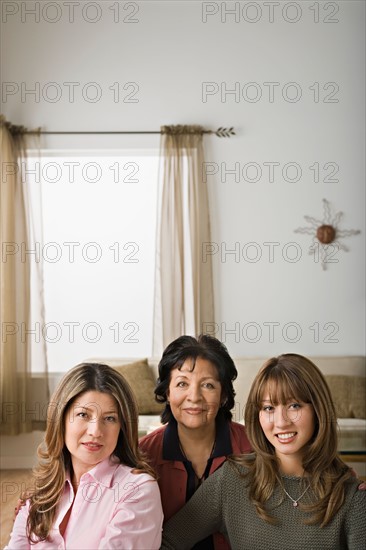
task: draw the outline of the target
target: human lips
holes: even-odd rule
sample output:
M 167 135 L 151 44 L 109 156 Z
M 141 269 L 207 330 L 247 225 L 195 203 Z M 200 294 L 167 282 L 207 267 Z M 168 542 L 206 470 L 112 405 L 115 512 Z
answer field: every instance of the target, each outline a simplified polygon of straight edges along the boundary
M 88 451 L 95 452 L 100 450 L 101 449 L 103 445 L 100 444 L 95 442 L 84 442 L 86 443 L 82 443 L 82 444 Z
M 197 415 L 201 414 L 205 412 L 205 410 L 201 408 L 185 408 L 184 411 L 185 412 L 192 415 Z
M 297 434 L 297 432 L 286 432 L 284 433 L 279 433 L 275 434 L 275 437 L 282 443 L 288 443 L 292 442 Z

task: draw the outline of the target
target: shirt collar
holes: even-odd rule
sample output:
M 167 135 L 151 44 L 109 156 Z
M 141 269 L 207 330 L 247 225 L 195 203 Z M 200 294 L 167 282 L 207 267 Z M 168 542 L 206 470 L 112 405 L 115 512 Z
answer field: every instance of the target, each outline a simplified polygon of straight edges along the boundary
M 182 452 L 180 445 L 177 428 L 177 424 L 176 419 L 172 418 L 167 425 L 163 437 L 163 460 L 175 460 L 184 462 L 186 459 Z
M 99 463 L 93 468 L 81 476 L 80 485 L 90 481 L 90 477 L 98 483 L 106 487 L 111 487 L 114 475 L 116 470 L 121 463 L 116 459 L 112 457 L 109 457 Z M 66 477 L 66 481 L 71 486 L 70 472 L 67 470 Z
M 167 425 L 163 437 L 163 460 L 174 460 L 183 462 L 187 460 L 182 451 L 180 446 L 176 421 L 173 417 Z M 228 420 L 222 417 L 216 419 L 216 443 L 211 458 L 214 458 L 222 456 L 227 456 L 232 454 L 232 448 L 230 434 L 230 425 Z

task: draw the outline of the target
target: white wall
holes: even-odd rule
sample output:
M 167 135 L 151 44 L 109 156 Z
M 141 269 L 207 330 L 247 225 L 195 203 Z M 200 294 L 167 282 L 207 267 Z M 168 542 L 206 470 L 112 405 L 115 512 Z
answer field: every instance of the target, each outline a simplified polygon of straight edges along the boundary
M 64 2 L 50 3 L 37 23 L 34 16 L 23 11 L 36 6 L 35 2 L 3 2 L 2 44 L 8 55 L 3 60 L 2 81 L 13 94 L 4 97 L 2 111 L 11 122 L 53 130 L 158 130 L 161 124 L 196 123 L 214 129 L 220 126 L 235 126 L 238 135 L 230 139 L 206 138 L 206 160 L 217 174 L 208 176 L 212 214 L 212 239 L 219 251 L 214 257 L 217 333 L 227 344 L 232 355 L 269 355 L 292 350 L 311 355 L 365 354 L 365 322 L 364 119 L 364 3 L 356 1 L 338 2 L 140 2 L 120 3 L 120 22 L 115 22 L 117 2 L 75 3 L 74 22 L 70 22 L 70 9 Z M 350 252 L 339 251 L 325 272 L 307 253 L 312 236 L 293 233 L 296 228 L 307 225 L 304 214 L 323 220 L 322 198 L 330 200 L 333 212 L 344 211 L 339 229 L 361 229 L 361 234 L 344 240 Z M 90 147 L 158 147 L 158 136 L 84 137 L 44 137 L 43 146 L 51 148 Z M 259 182 L 246 182 L 241 171 L 248 169 L 248 163 L 257 163 L 263 169 Z M 238 98 L 234 94 L 202 96 L 206 81 L 213 92 L 239 88 Z M 284 179 L 281 169 L 289 163 L 296 163 L 302 174 L 298 182 L 285 181 L 295 177 L 290 165 Z M 337 182 L 323 182 L 334 164 L 339 167 Z M 267 163 L 279 163 L 273 181 L 269 182 Z M 95 104 L 87 100 L 94 92 L 93 81 L 103 95 Z M 41 91 L 39 97 L 19 93 L 39 85 Z M 76 82 L 74 103 L 70 101 L 67 82 Z M 239 164 L 239 182 L 232 173 L 225 177 L 224 168 L 232 169 Z M 239 258 L 219 253 L 239 246 Z M 48 83 L 54 82 L 62 96 L 55 103 L 50 100 L 56 88 Z M 120 97 L 117 103 L 110 87 L 119 82 Z M 263 255 L 255 264 L 245 260 L 257 251 Z M 320 182 L 314 182 L 314 162 L 320 165 Z M 269 242 L 276 243 L 273 263 L 269 258 Z M 236 15 L 225 15 L 228 8 L 240 8 Z M 301 256 L 297 262 L 288 261 L 295 252 Z M 250 101 L 254 93 L 262 94 L 257 102 Z M 99 13 L 99 22 L 87 22 Z M 130 93 L 137 102 L 126 102 Z M 276 323 L 272 337 L 269 323 Z M 118 355 L 118 349 L 111 349 L 110 356 Z M 252 169 L 248 171 L 248 179 L 255 177 Z M 226 333 L 236 327 L 239 333 Z M 245 248 L 252 241 L 257 247 Z M 123 17 L 137 22 L 122 22 Z M 60 17 L 56 23 L 46 21 Z M 290 100 L 298 93 L 298 101 Z

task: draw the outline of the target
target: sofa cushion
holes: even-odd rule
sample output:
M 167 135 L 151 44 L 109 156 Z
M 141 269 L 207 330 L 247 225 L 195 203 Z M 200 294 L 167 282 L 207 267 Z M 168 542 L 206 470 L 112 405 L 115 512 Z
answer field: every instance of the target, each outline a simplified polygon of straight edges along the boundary
M 325 378 L 330 388 L 336 409 L 338 419 L 339 418 L 366 418 L 366 405 L 365 392 L 366 378 L 359 376 L 335 375 L 327 375 Z
M 155 382 L 151 368 L 149 367 L 147 358 L 142 360 L 136 361 L 131 363 L 118 365 L 111 365 L 124 376 L 131 387 L 136 397 L 139 411 L 139 414 L 161 414 L 163 406 L 155 401 L 154 389 L 155 387 Z

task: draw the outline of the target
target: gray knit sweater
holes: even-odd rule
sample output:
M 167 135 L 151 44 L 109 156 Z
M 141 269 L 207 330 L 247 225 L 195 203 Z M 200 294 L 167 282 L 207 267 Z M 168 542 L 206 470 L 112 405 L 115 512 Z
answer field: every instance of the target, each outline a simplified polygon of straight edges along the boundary
M 317 525 L 304 525 L 303 520 L 310 516 L 301 509 L 300 503 L 309 503 L 315 498 L 310 488 L 300 500 L 298 507 L 294 507 L 292 502 L 284 493 L 281 487 L 277 487 L 268 504 L 268 509 L 280 522 L 276 525 L 271 525 L 258 517 L 253 506 L 248 497 L 247 481 L 240 477 L 234 467 L 227 462 L 223 466 L 206 480 L 189 501 L 164 527 L 162 549 L 167 550 L 189 550 L 196 542 L 217 531 L 224 533 L 234 550 L 365 550 L 366 546 L 366 491 L 359 491 L 357 487 L 359 482 L 354 478 L 348 482 L 345 501 L 341 509 L 327 526 L 322 528 Z M 300 478 L 283 476 L 282 481 L 287 492 L 296 500 L 304 489 Z M 246 471 L 244 467 L 239 467 L 242 472 Z

